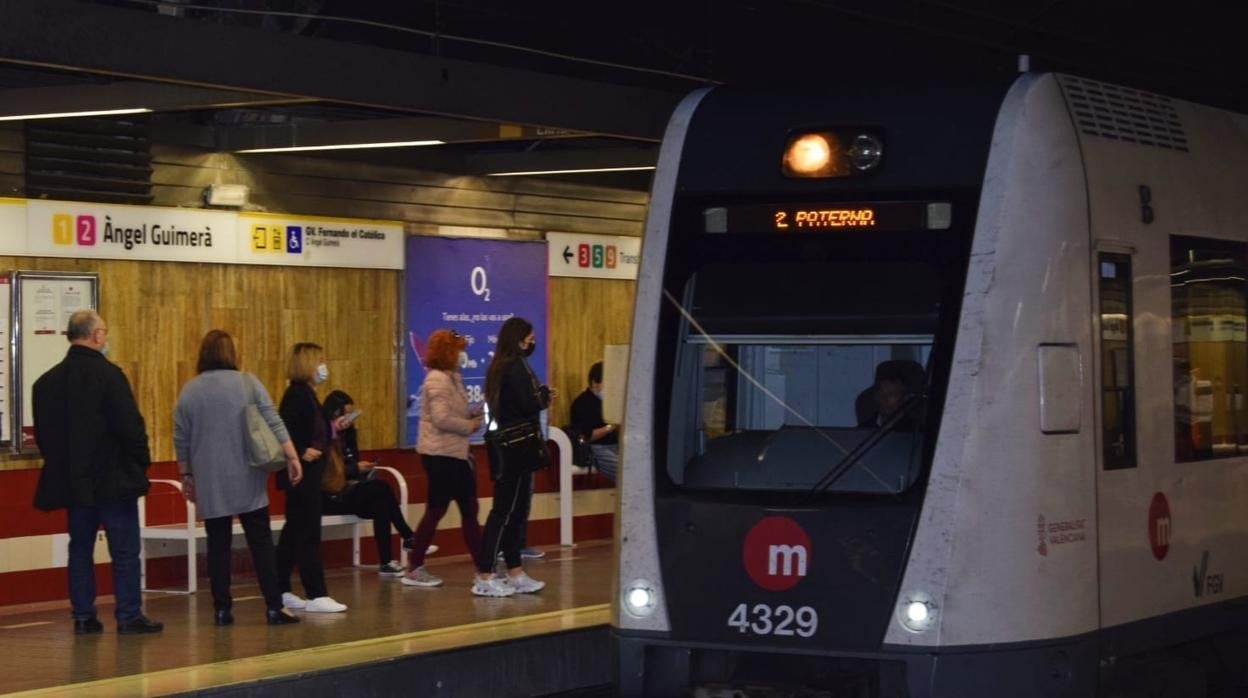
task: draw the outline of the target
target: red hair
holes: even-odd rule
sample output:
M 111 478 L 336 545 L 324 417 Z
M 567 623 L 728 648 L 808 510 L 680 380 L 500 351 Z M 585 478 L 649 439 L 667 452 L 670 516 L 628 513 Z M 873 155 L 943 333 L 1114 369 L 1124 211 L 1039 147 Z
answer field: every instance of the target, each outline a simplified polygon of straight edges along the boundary
M 447 329 L 441 329 L 432 333 L 428 340 L 424 363 L 427 368 L 449 371 L 458 370 L 459 364 L 459 354 L 466 345 L 465 339 Z

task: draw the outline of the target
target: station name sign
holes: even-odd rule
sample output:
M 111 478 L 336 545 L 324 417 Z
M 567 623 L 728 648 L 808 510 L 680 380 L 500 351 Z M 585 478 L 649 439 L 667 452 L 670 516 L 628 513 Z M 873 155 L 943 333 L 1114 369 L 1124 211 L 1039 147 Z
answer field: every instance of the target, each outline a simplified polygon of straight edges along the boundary
M 179 208 L 39 200 L 0 199 L 0 253 L 5 255 L 298 266 L 403 269 L 404 230 L 401 222 Z

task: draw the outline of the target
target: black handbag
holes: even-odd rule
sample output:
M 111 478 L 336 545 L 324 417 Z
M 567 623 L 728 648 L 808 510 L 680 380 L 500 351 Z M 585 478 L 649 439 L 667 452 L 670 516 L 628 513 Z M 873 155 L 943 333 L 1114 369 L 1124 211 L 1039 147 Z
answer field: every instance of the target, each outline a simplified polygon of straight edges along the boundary
M 539 423 L 526 421 L 517 423 L 501 428 L 486 432 L 484 436 L 492 480 L 498 481 L 507 477 L 513 477 L 534 472 L 548 466 L 550 459 L 545 440 L 541 434 Z
M 590 444 L 590 434 L 578 429 L 573 423 L 562 428 L 571 442 L 572 465 L 587 468 L 592 468 L 596 465 L 593 451 Z

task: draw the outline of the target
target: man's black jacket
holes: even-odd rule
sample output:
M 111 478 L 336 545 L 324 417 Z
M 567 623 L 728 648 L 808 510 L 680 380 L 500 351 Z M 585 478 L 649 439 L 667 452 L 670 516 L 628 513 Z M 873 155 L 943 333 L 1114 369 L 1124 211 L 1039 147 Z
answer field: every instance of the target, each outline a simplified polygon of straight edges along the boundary
M 125 375 L 99 352 L 86 346 L 72 345 L 64 360 L 35 381 L 32 392 L 35 439 L 44 460 L 33 504 L 41 510 L 54 510 L 72 505 L 83 506 L 134 499 L 147 493 L 149 486 L 146 471 L 151 462 L 145 424 Z

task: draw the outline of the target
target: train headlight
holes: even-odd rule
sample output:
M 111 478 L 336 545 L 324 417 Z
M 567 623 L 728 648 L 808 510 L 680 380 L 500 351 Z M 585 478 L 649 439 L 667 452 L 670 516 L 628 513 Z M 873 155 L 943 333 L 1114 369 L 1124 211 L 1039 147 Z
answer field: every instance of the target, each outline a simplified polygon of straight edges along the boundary
M 636 579 L 627 585 L 623 591 L 623 607 L 631 615 L 638 618 L 643 618 L 652 614 L 657 604 L 658 594 L 653 584 L 646 579 Z
M 853 138 L 847 154 L 854 169 L 861 172 L 865 172 L 875 169 L 881 161 L 883 152 L 883 145 L 879 139 L 869 134 L 859 134 Z
M 869 174 L 878 169 L 883 157 L 884 144 L 882 135 L 868 128 L 847 128 L 842 129 L 800 132 L 789 135 L 785 143 L 781 163 L 782 175 L 795 178 L 835 178 Z
M 788 146 L 785 157 L 785 164 L 792 173 L 799 176 L 814 176 L 829 166 L 832 156 L 832 148 L 827 137 L 823 134 L 813 133 L 803 135 L 792 141 Z
M 932 627 L 935 623 L 938 609 L 929 595 L 920 592 L 907 595 L 900 603 L 898 609 L 898 615 L 901 625 L 911 632 L 920 633 Z

